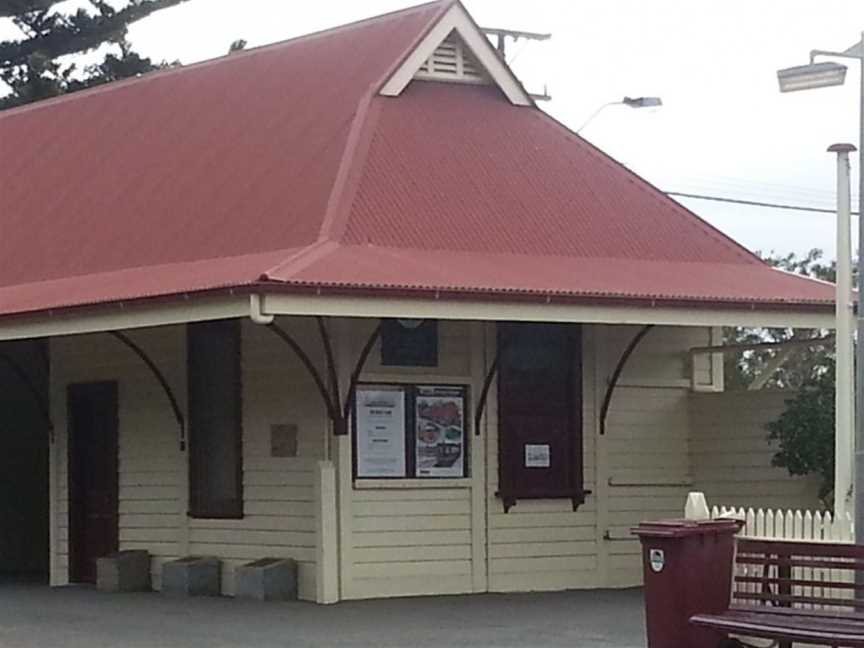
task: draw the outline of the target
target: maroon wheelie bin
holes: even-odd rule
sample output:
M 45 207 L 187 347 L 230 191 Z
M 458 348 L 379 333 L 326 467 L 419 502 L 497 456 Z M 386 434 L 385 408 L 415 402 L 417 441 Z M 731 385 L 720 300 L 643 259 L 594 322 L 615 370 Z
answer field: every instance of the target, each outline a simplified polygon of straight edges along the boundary
M 647 636 L 649 648 L 717 648 L 723 636 L 711 631 L 693 627 L 688 622 L 697 613 L 719 613 L 726 609 L 730 600 L 736 534 L 742 526 L 738 520 L 667 520 L 643 523 L 633 530 L 642 543 Z

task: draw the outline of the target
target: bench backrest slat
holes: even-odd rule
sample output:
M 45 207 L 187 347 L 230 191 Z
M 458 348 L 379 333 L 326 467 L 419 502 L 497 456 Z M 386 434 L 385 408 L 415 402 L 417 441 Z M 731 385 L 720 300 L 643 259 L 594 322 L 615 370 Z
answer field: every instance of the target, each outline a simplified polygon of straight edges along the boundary
M 822 543 L 739 539 L 736 558 L 733 600 L 739 604 L 787 608 L 864 610 L 864 584 L 857 583 L 864 580 L 864 546 L 842 543 Z
M 858 545 L 847 543 L 790 541 L 774 540 L 762 540 L 742 538 L 738 540 L 738 550 L 748 553 L 779 553 L 789 555 L 819 557 L 850 558 L 864 560 L 864 545 Z

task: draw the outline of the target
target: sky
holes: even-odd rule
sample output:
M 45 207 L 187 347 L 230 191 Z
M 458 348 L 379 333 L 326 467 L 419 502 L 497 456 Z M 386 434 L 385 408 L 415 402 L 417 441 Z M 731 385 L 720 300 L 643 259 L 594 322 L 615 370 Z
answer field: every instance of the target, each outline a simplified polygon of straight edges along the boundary
M 553 99 L 540 107 L 575 131 L 601 106 L 628 96 L 661 96 L 662 108 L 635 109 L 613 104 L 596 115 L 579 133 L 662 190 L 831 208 L 836 204 L 836 157 L 825 150 L 836 142 L 858 142 L 859 68 L 853 60 L 845 86 L 787 94 L 778 93 L 776 69 L 807 63 L 810 49 L 843 50 L 860 40 L 864 24 L 863 0 L 488 0 L 462 0 L 481 26 L 553 33 L 549 42 L 520 41 L 509 45 L 508 60 L 530 91 L 547 89 Z M 132 26 L 129 37 L 137 51 L 154 58 L 189 63 L 225 54 L 231 42 L 241 38 L 254 47 L 416 4 L 416 0 L 193 0 L 160 12 Z M 830 214 L 808 213 L 687 200 L 683 204 L 752 250 L 802 253 L 817 246 L 831 259 L 835 252 L 835 218 Z M 853 160 L 853 186 L 857 187 L 857 155 Z

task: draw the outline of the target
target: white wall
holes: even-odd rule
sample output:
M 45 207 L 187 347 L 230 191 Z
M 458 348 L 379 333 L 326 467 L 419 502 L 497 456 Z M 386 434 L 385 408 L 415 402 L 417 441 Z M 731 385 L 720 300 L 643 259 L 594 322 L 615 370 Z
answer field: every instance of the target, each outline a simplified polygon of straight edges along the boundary
M 496 493 L 498 481 L 497 388 L 493 382 L 479 437 L 472 437 L 472 477 L 461 484 L 436 489 L 412 481 L 388 486 L 352 482 L 350 442 L 343 445 L 341 483 L 342 553 L 346 566 L 342 571 L 344 598 L 478 591 L 523 591 L 634 585 L 641 581 L 638 544 L 628 532 L 643 519 L 678 516 L 691 483 L 688 400 L 691 376 L 686 348 L 708 343 L 709 330 L 663 327 L 651 331 L 632 357 L 611 405 L 606 437 L 598 436 L 598 415 L 608 379 L 623 349 L 640 327 L 585 326 L 583 340 L 583 439 L 585 487 L 594 493 L 574 512 L 571 500 L 520 500 L 506 514 Z M 495 328 L 492 324 L 441 322 L 441 366 L 435 370 L 385 369 L 377 365 L 378 349 L 373 350 L 364 381 L 458 382 L 472 384 L 471 410 L 495 351 Z M 346 325 L 349 341 L 344 351 L 346 362 L 354 357 L 374 324 L 357 320 Z
M 239 563 L 263 557 L 291 557 L 299 561 L 301 597 L 315 599 L 315 541 L 314 471 L 317 461 L 324 457 L 325 419 L 318 393 L 290 350 L 262 327 L 243 321 L 243 456 L 244 518 L 237 520 L 213 520 L 191 519 L 187 516 L 188 484 L 187 456 L 180 451 L 178 427 L 163 391 L 140 359 L 111 336 L 100 334 L 56 339 L 52 344 L 52 410 L 58 437 L 52 449 L 53 529 L 52 583 L 60 584 L 68 581 L 68 522 L 66 455 L 66 388 L 71 383 L 114 380 L 119 382 L 119 413 L 120 549 L 147 549 L 153 556 L 153 585 L 159 589 L 162 563 L 184 555 L 212 555 L 223 559 L 223 593 L 234 593 L 233 568 Z M 132 331 L 129 335 L 155 360 L 186 410 L 185 331 L 183 326 Z M 270 456 L 270 424 L 298 424 L 298 458 L 274 458 Z M 292 319 L 281 322 L 309 349 L 321 349 L 312 320 Z
M 498 487 L 498 408 L 497 380 L 491 390 L 483 432 L 488 456 L 487 493 L 489 548 L 489 591 L 522 591 L 596 587 L 600 584 L 598 567 L 597 498 L 593 493 L 575 512 L 570 499 L 520 500 L 505 514 L 501 500 L 495 495 Z M 593 381 L 594 355 L 590 350 L 594 348 L 592 327 L 584 327 L 583 332 L 583 432 L 584 488 L 596 492 L 595 422 L 598 409 L 595 403 Z M 494 352 L 494 327 L 490 327 L 486 367 L 491 363 Z
M 183 456 L 179 451 L 178 428 L 164 395 L 142 362 L 116 340 L 105 334 L 52 340 L 51 357 L 52 413 L 56 428 L 56 441 L 52 448 L 52 484 L 55 495 L 52 584 L 66 583 L 68 579 L 67 424 L 67 388 L 71 383 L 119 380 L 119 507 L 120 543 L 122 549 L 148 549 L 153 555 L 153 583 L 159 588 L 162 562 L 182 555 L 179 530 L 185 519 L 184 491 L 181 486 L 185 469 Z M 161 368 L 181 399 L 185 398 L 185 382 L 183 370 L 184 344 L 180 329 L 135 332 L 135 338 Z
M 704 328 L 656 327 L 647 334 L 628 362 L 614 393 L 607 421 L 607 435 L 601 439 L 605 461 L 602 480 L 606 490 L 600 527 L 607 539 L 601 544 L 606 571 L 602 581 L 609 586 L 628 586 L 641 584 L 641 547 L 629 531 L 643 520 L 680 517 L 684 500 L 693 483 L 689 456 L 690 430 L 688 403 L 690 392 L 691 370 L 686 350 L 691 347 L 708 344 L 709 330 Z M 597 327 L 596 348 L 599 370 L 594 382 L 597 398 L 602 400 L 608 380 L 623 350 L 641 327 Z
M 756 391 L 732 391 L 716 394 L 691 394 L 690 401 L 692 428 L 691 450 L 696 489 L 705 492 L 710 505 L 723 506 L 807 509 L 818 510 L 822 508 L 818 500 L 818 479 L 811 477 L 791 477 L 786 469 L 771 466 L 771 460 L 778 447 L 768 441 L 767 423 L 778 418 L 785 408 L 785 401 L 795 396 L 791 392 L 760 390 Z
M 189 554 L 215 555 L 223 559 L 223 591 L 229 595 L 234 593 L 233 568 L 239 564 L 264 557 L 291 557 L 298 561 L 302 598 L 315 600 L 315 525 L 314 472 L 318 460 L 323 458 L 327 425 L 323 406 L 315 386 L 289 348 L 263 327 L 244 320 L 243 331 L 243 449 L 244 518 L 237 520 L 189 520 Z M 270 426 L 274 424 L 294 424 L 298 426 L 298 456 L 294 458 L 273 458 L 270 451 Z M 287 319 L 278 323 L 299 340 L 304 349 L 313 350 L 312 357 L 323 367 L 323 359 L 314 351 L 322 348 L 313 319 Z
M 364 480 L 354 485 L 350 455 L 343 461 L 341 497 L 343 520 L 342 555 L 346 565 L 343 571 L 342 598 L 357 598 L 475 592 L 475 572 L 486 567 L 474 557 L 484 548 L 477 536 L 478 527 L 483 526 L 482 477 L 478 439 L 472 435 L 468 440 L 473 471 L 470 478 L 461 480 L 405 480 L 400 483 Z M 434 368 L 383 367 L 380 363 L 380 343 L 373 349 L 361 378 L 365 382 L 405 382 L 468 385 L 473 395 L 480 389 L 473 370 L 472 335 L 480 325 L 463 322 L 441 321 L 439 325 L 439 366 Z M 351 368 L 377 322 L 369 320 L 353 320 L 343 323 L 342 366 Z
M 640 549 L 629 530 L 643 520 L 680 516 L 686 492 L 701 487 L 717 504 L 786 505 L 813 486 L 762 467 L 771 458 L 759 420 L 782 407 L 782 397 L 767 395 L 692 394 L 688 348 L 709 343 L 709 329 L 658 327 L 649 332 L 630 360 L 612 400 L 605 436 L 599 435 L 599 410 L 611 374 L 622 352 L 640 327 L 587 325 L 583 330 L 583 439 L 585 487 L 593 492 L 575 512 L 569 500 L 520 500 L 505 514 L 497 492 L 497 387 L 493 382 L 480 434 L 469 439 L 470 477 L 436 482 L 353 482 L 351 437 L 332 437 L 317 389 L 288 348 L 265 329 L 246 321 L 243 325 L 244 518 L 240 520 L 192 520 L 187 517 L 187 462 L 179 449 L 177 426 L 164 394 L 141 360 L 107 334 L 56 339 L 52 344 L 52 410 L 58 437 L 52 449 L 52 583 L 66 582 L 68 561 L 66 483 L 66 387 L 75 382 L 118 379 L 120 387 L 120 547 L 147 549 L 154 555 L 154 585 L 159 586 L 160 566 L 165 560 L 191 554 L 216 555 L 224 560 L 224 593 L 233 593 L 233 569 L 238 563 L 263 557 L 294 557 L 301 565 L 301 597 L 322 599 L 322 584 L 316 583 L 316 560 L 323 555 L 339 576 L 326 586 L 340 598 L 629 586 L 641 583 Z M 379 349 L 374 349 L 361 380 L 369 382 L 420 382 L 468 385 L 471 420 L 483 380 L 495 354 L 495 328 L 493 324 L 448 321 L 440 323 L 440 367 L 429 369 L 381 367 Z M 185 335 L 183 326 L 134 331 L 131 336 L 151 355 L 185 405 Z M 323 526 L 314 494 L 318 461 L 329 458 L 336 462 L 338 538 L 323 552 L 316 535 Z M 340 320 L 329 323 L 336 343 L 343 400 L 356 358 L 376 322 L 369 320 Z M 299 457 L 270 457 L 270 425 L 297 424 L 299 432 Z M 323 368 L 323 353 L 314 320 L 297 318 L 282 321 Z M 700 376 L 706 382 L 711 373 L 702 367 Z

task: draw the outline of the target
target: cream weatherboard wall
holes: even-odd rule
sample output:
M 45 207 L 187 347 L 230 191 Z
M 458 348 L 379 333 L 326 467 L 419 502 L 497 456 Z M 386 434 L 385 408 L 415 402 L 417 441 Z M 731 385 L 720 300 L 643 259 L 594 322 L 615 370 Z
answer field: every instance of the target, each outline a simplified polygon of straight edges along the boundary
M 497 387 L 493 381 L 486 413 L 476 436 L 469 430 L 470 476 L 464 479 L 383 481 L 353 479 L 351 436 L 333 437 L 315 386 L 291 351 L 264 327 L 243 321 L 243 445 L 244 519 L 202 520 L 187 517 L 187 460 L 178 443 L 178 429 L 163 391 L 138 357 L 108 334 L 94 334 L 51 340 L 52 415 L 58 432 L 51 450 L 52 534 L 52 584 L 68 581 L 68 513 L 66 479 L 66 391 L 68 384 L 106 380 L 119 381 L 120 548 L 148 550 L 154 555 L 153 578 L 157 589 L 163 561 L 186 555 L 214 555 L 224 560 L 223 591 L 234 593 L 233 568 L 241 562 L 269 556 L 293 557 L 300 562 L 301 597 L 321 601 L 406 595 L 630 586 L 641 583 L 640 550 L 629 529 L 645 519 L 679 516 L 686 492 L 700 486 L 719 504 L 750 504 L 724 486 L 726 473 L 739 482 L 747 478 L 753 505 L 798 504 L 808 485 L 774 471 L 758 471 L 769 459 L 759 421 L 782 406 L 782 396 L 760 392 L 749 395 L 694 393 L 689 348 L 710 344 L 713 333 L 706 327 L 656 327 L 648 333 L 623 372 L 611 404 L 605 436 L 599 434 L 599 411 L 614 366 L 639 326 L 584 325 L 583 330 L 583 452 L 587 500 L 575 513 L 569 500 L 521 500 L 506 514 L 498 497 Z M 360 379 L 367 382 L 403 382 L 468 385 L 471 414 L 496 349 L 494 323 L 440 321 L 439 366 L 431 369 L 383 367 L 376 347 Z M 130 336 L 154 358 L 186 409 L 185 333 L 182 325 L 130 331 Z M 377 321 L 341 318 L 327 324 L 335 341 L 343 400 L 354 362 Z M 297 337 L 319 368 L 326 366 L 314 318 L 283 318 L 278 323 Z M 272 424 L 296 424 L 300 433 L 297 458 L 271 457 L 270 433 Z M 697 361 L 696 382 L 709 389 L 712 373 L 706 359 Z M 327 484 L 329 459 L 335 464 L 334 487 Z
M 477 452 L 479 443 L 472 430 L 469 446 L 472 476 L 466 479 L 430 480 L 354 480 L 349 439 L 341 439 L 339 504 L 341 518 L 342 598 L 357 598 L 485 591 L 485 556 L 482 452 Z M 383 367 L 380 363 L 380 344 L 373 349 L 361 378 L 365 382 L 405 382 L 467 385 L 470 389 L 469 404 L 480 388 L 482 377 L 480 361 L 483 348 L 483 324 L 443 320 L 439 325 L 439 366 L 435 368 L 405 368 Z M 342 365 L 348 367 L 355 360 L 377 322 L 368 320 L 342 321 Z
M 497 424 L 494 401 L 489 413 L 488 428 L 490 466 L 489 479 L 490 590 L 503 591 L 629 586 L 641 583 L 640 548 L 629 532 L 640 520 L 676 516 L 692 481 L 689 468 L 687 402 L 691 376 L 686 354 L 688 347 L 707 344 L 709 329 L 661 327 L 650 330 L 627 364 L 612 398 L 604 436 L 599 435 L 599 414 L 610 376 L 623 350 L 640 328 L 627 326 L 585 326 L 583 340 L 583 436 L 585 487 L 593 492 L 576 513 L 568 500 L 543 500 L 521 501 L 506 514 L 494 493 L 497 483 Z
M 121 547 L 125 549 L 146 548 L 153 554 L 153 583 L 159 588 L 160 566 L 164 561 L 184 555 L 180 530 L 184 526 L 186 494 L 182 488 L 185 456 L 179 452 L 177 425 L 158 385 L 141 362 L 116 340 L 105 334 L 53 339 L 50 344 L 52 417 L 55 424 L 55 442 L 52 447 L 52 488 L 54 507 L 52 519 L 52 584 L 62 584 L 68 581 L 69 547 L 68 532 L 67 443 L 67 388 L 69 384 L 117 380 L 119 396 L 119 518 Z M 135 339 L 149 352 L 181 399 L 185 399 L 184 342 L 180 328 L 136 332 Z
M 595 412 L 599 409 L 594 402 L 595 327 L 583 327 L 583 447 L 585 488 L 594 492 L 574 513 L 571 500 L 565 499 L 543 500 L 519 500 L 506 514 L 500 499 L 495 496 L 498 485 L 498 412 L 497 383 L 492 386 L 483 434 L 486 439 L 487 456 L 488 558 L 489 590 L 494 591 L 546 590 L 599 587 L 597 517 L 595 437 Z M 494 327 L 489 328 L 490 347 L 487 351 L 487 366 L 491 361 L 494 348 Z
M 794 392 L 760 390 L 756 391 L 732 391 L 715 394 L 694 394 L 691 398 L 691 416 L 692 428 L 691 451 L 697 490 L 704 491 L 710 505 L 763 508 L 787 508 L 819 511 L 823 506 L 818 500 L 818 479 L 811 477 L 790 477 L 785 468 L 771 467 L 771 460 L 777 448 L 768 441 L 767 423 L 777 419 L 784 410 L 786 401 L 794 396 Z
M 489 591 L 547 590 L 632 585 L 641 582 L 638 544 L 629 536 L 629 529 L 643 519 L 676 516 L 693 481 L 690 468 L 688 401 L 692 375 L 686 349 L 710 342 L 710 329 L 659 327 L 649 333 L 623 374 L 610 411 L 606 437 L 598 435 L 598 415 L 608 379 L 621 353 L 639 327 L 596 325 L 583 327 L 583 428 L 585 487 L 594 492 L 575 513 L 569 500 L 521 500 L 506 514 L 496 493 L 498 478 L 497 398 L 494 381 L 479 436 L 471 436 L 471 475 L 467 480 L 415 481 L 353 480 L 350 440 L 340 440 L 341 597 L 352 598 Z M 374 349 L 362 380 L 370 382 L 420 382 L 469 384 L 472 410 L 486 373 L 494 358 L 495 324 L 441 321 L 440 365 L 433 370 L 389 369 L 376 364 L 381 352 Z M 355 357 L 374 324 L 357 320 L 344 324 L 342 355 L 346 365 Z
M 605 492 L 599 524 L 603 537 L 602 584 L 615 587 L 641 584 L 641 548 L 629 530 L 643 520 L 680 517 L 682 504 L 694 484 L 689 457 L 690 426 L 688 406 L 692 372 L 687 353 L 688 348 L 710 344 L 711 330 L 702 328 L 658 327 L 651 330 L 633 355 L 621 377 L 609 411 L 605 437 L 599 437 L 602 470 L 601 487 Z M 602 399 L 608 378 L 624 347 L 640 327 L 598 327 L 597 353 L 598 370 L 594 382 L 597 398 Z
M 187 515 L 188 477 L 186 453 L 180 451 L 178 427 L 163 391 L 142 362 L 128 349 L 106 334 L 58 338 L 51 341 L 52 414 L 58 434 L 52 449 L 52 584 L 62 584 L 68 581 L 68 518 L 66 456 L 66 388 L 73 383 L 115 380 L 119 382 L 119 532 L 121 549 L 146 549 L 154 556 L 152 571 L 154 587 L 159 588 L 162 563 L 184 555 L 212 555 L 223 559 L 223 593 L 234 593 L 233 571 L 236 564 L 262 557 L 292 557 L 299 561 L 301 597 L 315 600 L 316 518 L 314 487 L 316 465 L 325 454 L 326 424 L 321 402 L 313 384 L 288 349 L 263 328 L 247 320 L 243 324 L 243 456 L 244 518 L 237 520 L 190 519 Z M 131 331 L 130 335 L 156 362 L 186 409 L 185 332 L 183 326 Z M 270 457 L 270 425 L 295 423 L 298 427 L 298 455 L 295 459 Z M 291 319 L 281 323 L 311 349 L 321 349 L 311 320 Z

